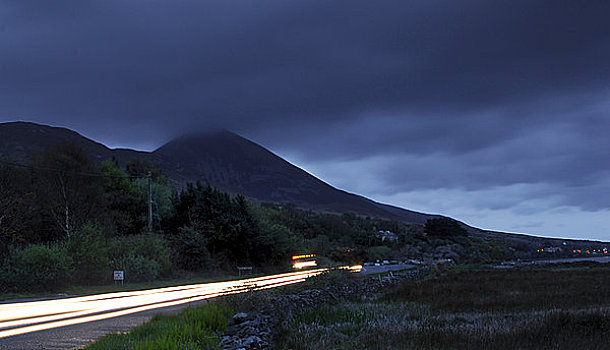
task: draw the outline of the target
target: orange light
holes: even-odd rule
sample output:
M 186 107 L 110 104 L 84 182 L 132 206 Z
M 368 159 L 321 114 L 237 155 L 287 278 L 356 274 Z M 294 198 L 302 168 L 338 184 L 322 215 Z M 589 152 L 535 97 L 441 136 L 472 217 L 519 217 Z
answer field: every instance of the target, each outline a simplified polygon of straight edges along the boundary
M 352 266 L 342 266 L 338 267 L 338 269 L 343 270 L 347 270 L 353 272 L 359 272 L 362 270 L 363 266 L 361 265 L 354 265 Z
M 349 269 L 350 271 L 355 272 L 359 272 L 361 271 L 363 266 L 361 265 L 353 265 L 355 266 L 350 266 Z
M 298 255 L 292 256 L 292 260 L 295 260 L 307 258 L 311 258 L 316 257 L 316 254 L 306 254 L 304 255 Z

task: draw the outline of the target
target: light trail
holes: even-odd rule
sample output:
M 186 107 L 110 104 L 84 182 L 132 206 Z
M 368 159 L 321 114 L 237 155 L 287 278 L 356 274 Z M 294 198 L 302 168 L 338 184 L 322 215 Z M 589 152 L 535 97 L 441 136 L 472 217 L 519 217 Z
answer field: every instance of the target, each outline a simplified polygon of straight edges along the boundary
M 249 291 L 273 288 L 305 281 L 307 278 L 316 276 L 328 271 L 328 269 L 315 269 L 240 280 L 170 287 L 138 291 L 110 293 L 79 297 L 40 301 L 0 304 L 0 338 L 2 338 L 44 330 L 112 318 L 154 309 L 178 305 L 225 295 L 235 294 Z

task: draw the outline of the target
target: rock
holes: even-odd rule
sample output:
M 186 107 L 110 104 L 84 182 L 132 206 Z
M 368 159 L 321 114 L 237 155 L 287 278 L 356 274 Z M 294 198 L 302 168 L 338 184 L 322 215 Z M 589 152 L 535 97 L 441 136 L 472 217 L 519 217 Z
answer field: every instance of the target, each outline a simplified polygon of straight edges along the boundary
M 251 349 L 257 347 L 266 345 L 265 344 L 265 342 L 260 338 L 257 336 L 253 335 L 248 337 L 241 343 L 247 348 Z
M 239 324 L 247 320 L 249 314 L 242 312 L 239 313 L 235 314 L 232 319 L 234 324 Z

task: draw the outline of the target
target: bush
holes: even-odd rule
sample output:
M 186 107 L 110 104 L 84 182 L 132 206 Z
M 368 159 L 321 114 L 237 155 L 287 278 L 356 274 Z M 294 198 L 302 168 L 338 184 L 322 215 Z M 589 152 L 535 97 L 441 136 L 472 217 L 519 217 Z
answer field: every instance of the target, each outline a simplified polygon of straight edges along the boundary
M 134 282 L 150 281 L 154 280 L 160 276 L 162 271 L 160 264 L 156 261 L 146 256 L 131 253 L 121 257 L 114 261 L 114 270 L 123 270 L 125 273 L 125 281 Z
M 270 263 L 275 264 L 289 261 L 290 256 L 295 252 L 303 251 L 298 242 L 298 237 L 294 232 L 284 225 L 272 223 L 264 220 L 261 224 L 260 233 L 253 243 L 253 247 L 250 254 L 251 258 L 256 262 L 263 263 Z
M 109 254 L 111 270 L 124 270 L 126 281 L 141 281 L 152 280 L 170 271 L 171 266 L 170 259 L 170 253 L 168 241 L 163 236 L 156 234 L 148 233 L 144 234 L 117 238 L 111 241 L 109 247 Z
M 200 270 L 211 264 L 210 254 L 206 246 L 207 242 L 203 234 L 202 234 L 191 227 L 181 227 L 177 235 L 174 236 L 172 242 L 175 253 L 175 263 L 181 268 L 188 270 Z
M 32 291 L 57 288 L 57 287 L 68 284 L 71 274 L 73 262 L 67 252 L 66 246 L 62 244 L 57 244 L 49 246 L 40 244 L 34 244 L 21 249 L 13 247 L 9 249 L 9 255 L 1 269 L 1 274 L 3 279 L 4 289 L 18 291 L 25 289 Z
M 68 245 L 68 252 L 74 263 L 74 272 L 73 276 L 75 281 L 88 284 L 106 282 L 110 279 L 109 269 L 108 248 L 105 238 L 101 230 L 89 225 L 85 225 L 81 230 L 73 234 Z

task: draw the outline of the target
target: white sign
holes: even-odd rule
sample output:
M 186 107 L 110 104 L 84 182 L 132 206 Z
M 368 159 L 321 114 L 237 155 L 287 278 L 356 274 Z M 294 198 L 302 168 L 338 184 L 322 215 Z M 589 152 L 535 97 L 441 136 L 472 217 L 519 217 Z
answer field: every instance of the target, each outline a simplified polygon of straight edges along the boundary
M 122 271 L 114 271 L 114 280 L 117 281 L 123 281 L 124 279 L 124 271 L 120 270 Z

